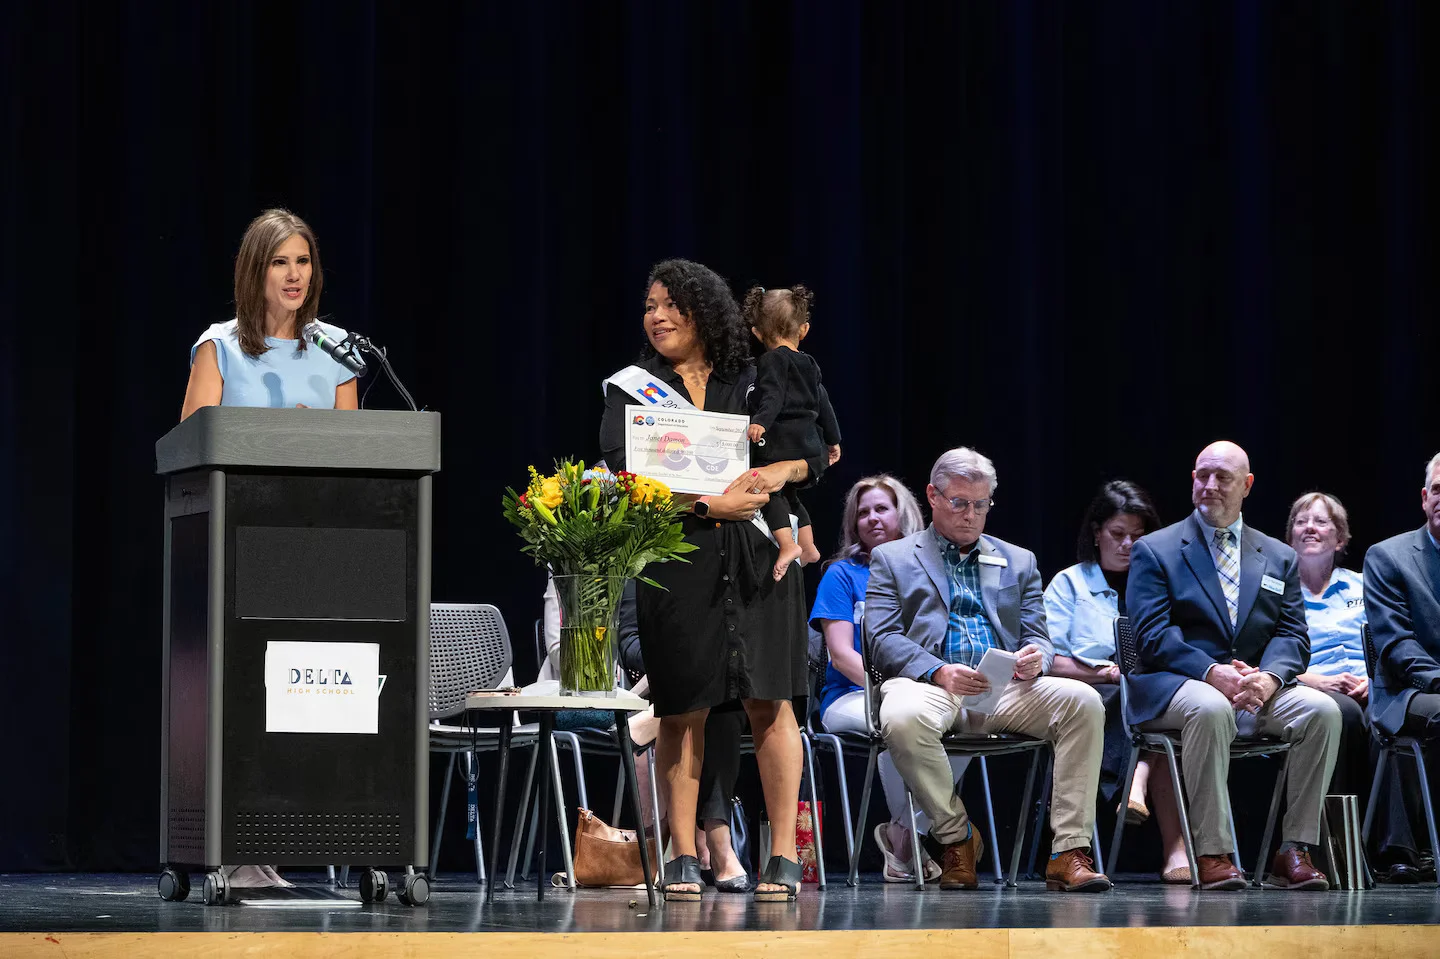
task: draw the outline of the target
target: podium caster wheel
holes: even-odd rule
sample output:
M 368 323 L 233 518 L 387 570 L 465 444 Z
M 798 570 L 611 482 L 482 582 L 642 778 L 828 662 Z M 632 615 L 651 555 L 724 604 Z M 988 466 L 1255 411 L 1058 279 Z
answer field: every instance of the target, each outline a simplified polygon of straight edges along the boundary
M 406 875 L 403 881 L 402 886 L 396 893 L 397 900 L 407 906 L 421 906 L 427 904 L 430 897 L 430 885 L 428 879 L 424 874 L 415 873 Z
M 222 871 L 217 870 L 206 874 L 204 882 L 202 901 L 207 905 L 223 905 L 228 897 L 228 881 Z
M 189 896 L 190 886 L 188 874 L 167 867 L 159 877 L 157 885 L 159 897 L 164 901 L 175 902 L 184 900 Z
M 361 901 L 368 903 L 375 903 L 382 902 L 387 896 L 389 889 L 388 878 L 385 872 L 371 868 L 366 870 L 360 875 L 359 886 Z

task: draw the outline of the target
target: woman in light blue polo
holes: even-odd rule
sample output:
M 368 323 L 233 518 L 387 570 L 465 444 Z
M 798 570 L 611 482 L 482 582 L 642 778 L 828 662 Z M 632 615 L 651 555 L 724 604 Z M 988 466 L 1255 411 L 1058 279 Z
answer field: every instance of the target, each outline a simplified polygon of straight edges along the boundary
M 1361 574 L 1337 565 L 1350 539 L 1347 511 L 1337 498 L 1324 492 L 1310 492 L 1298 497 L 1290 510 L 1287 541 L 1297 554 L 1310 643 L 1310 661 L 1307 670 L 1296 678 L 1299 682 L 1328 694 L 1340 707 L 1342 719 L 1341 743 L 1330 789 L 1332 793 L 1357 795 L 1362 805 L 1368 796 L 1371 773 L 1369 749 L 1370 735 L 1366 720 L 1369 684 L 1363 649 L 1363 630 L 1367 622 Z
M 1115 662 L 1114 621 L 1125 612 L 1124 600 L 1133 542 L 1160 527 L 1159 517 L 1147 493 L 1129 481 L 1117 480 L 1106 483 L 1089 505 L 1077 539 L 1077 564 L 1059 572 L 1044 592 L 1047 627 L 1056 654 L 1049 675 L 1077 680 L 1095 686 L 1105 703 L 1107 714 L 1100 789 L 1105 802 L 1116 801 L 1130 755 L 1130 742 L 1119 708 L 1119 670 Z M 1139 824 L 1150 817 L 1150 805 L 1154 805 L 1166 856 L 1160 878 L 1169 883 L 1189 883 L 1190 877 L 1172 784 L 1162 755 L 1143 753 L 1138 762 L 1130 794 L 1121 804 L 1128 823 Z
M 309 348 L 299 331 L 316 317 L 323 280 L 316 237 L 304 220 L 285 210 L 270 209 L 252 221 L 242 239 L 234 274 L 235 320 L 211 325 L 191 349 L 191 370 L 182 407 L 182 421 L 204 406 L 299 407 L 358 409 L 355 374 L 318 348 Z M 290 885 L 269 866 L 224 866 L 230 886 L 236 888 Z M 345 331 L 322 323 L 327 336 L 343 339 Z
M 182 420 L 204 405 L 357 409 L 358 403 L 355 375 L 320 349 L 310 348 L 300 332 L 306 324 L 316 320 L 323 281 L 318 248 L 313 232 L 302 219 L 285 210 L 270 209 L 252 221 L 243 237 L 235 265 L 234 284 L 236 318 L 210 327 L 191 348 L 191 371 L 182 408 Z M 342 340 L 346 331 L 328 324 L 320 324 L 328 336 Z

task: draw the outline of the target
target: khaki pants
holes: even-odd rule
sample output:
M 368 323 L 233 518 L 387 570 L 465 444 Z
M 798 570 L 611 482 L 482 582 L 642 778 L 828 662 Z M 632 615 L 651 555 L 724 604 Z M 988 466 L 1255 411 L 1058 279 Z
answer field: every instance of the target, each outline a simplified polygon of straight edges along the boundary
M 1282 829 L 1282 840 L 1318 844 L 1321 806 L 1337 758 L 1342 720 L 1340 710 L 1325 693 L 1300 685 L 1281 689 L 1257 714 L 1238 714 L 1224 694 L 1206 682 L 1187 680 L 1177 691 L 1163 715 L 1140 726 L 1147 731 L 1180 731 L 1181 762 L 1195 855 L 1229 855 L 1234 847 L 1228 790 L 1229 748 L 1242 725 L 1245 732 L 1275 736 L 1290 744 L 1287 783 L 1287 807 Z
M 942 845 L 960 841 L 967 832 L 968 815 L 954 787 L 951 768 L 940 740 L 945 733 L 1022 733 L 1051 743 L 1054 763 L 1051 823 L 1054 839 L 1052 853 L 1090 847 L 1103 745 L 1104 710 L 1100 696 L 1091 686 L 1072 680 L 1042 677 L 1026 682 L 1012 682 L 1001 695 L 992 714 L 986 715 L 961 708 L 961 699 L 935 685 L 902 678 L 890 679 L 883 684 L 880 712 L 881 730 L 899 772 L 932 823 L 929 835 Z

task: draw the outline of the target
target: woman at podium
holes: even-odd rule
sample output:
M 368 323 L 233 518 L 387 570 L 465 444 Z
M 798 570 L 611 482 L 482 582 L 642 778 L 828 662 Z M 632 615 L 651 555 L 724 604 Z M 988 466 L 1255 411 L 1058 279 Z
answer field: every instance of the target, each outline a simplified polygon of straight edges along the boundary
M 191 348 L 191 370 L 182 408 L 182 421 L 204 405 L 356 409 L 358 404 L 355 374 L 318 348 L 309 348 L 300 331 L 317 316 L 323 280 L 318 248 L 313 231 L 301 218 L 285 210 L 271 208 L 251 222 L 242 239 L 235 266 L 234 281 L 235 319 L 210 326 Z M 321 322 L 325 335 L 340 340 L 347 334 L 341 329 Z
M 252 220 L 242 239 L 234 270 L 235 319 L 210 326 L 191 349 L 191 370 L 182 408 L 182 421 L 203 406 L 304 407 L 358 409 L 355 374 L 318 348 L 310 349 L 299 331 L 316 317 L 323 281 L 318 248 L 312 229 L 301 218 L 285 210 L 271 209 Z M 243 865 L 224 867 L 230 887 L 290 886 L 271 866 Z M 341 340 L 346 331 L 321 323 L 326 335 Z
M 815 474 L 825 463 L 788 460 L 745 471 L 726 493 L 699 498 L 683 521 L 686 541 L 698 547 L 684 562 L 647 567 L 646 573 L 665 588 L 637 586 L 639 635 L 656 715 L 661 718 L 656 772 L 669 783 L 673 846 L 678 856 L 665 865 L 663 881 L 666 900 L 700 900 L 702 888 L 693 832 L 679 825 L 695 818 L 707 715 L 711 709 L 740 699 L 751 722 L 766 805 L 772 829 L 769 861 L 757 879 L 756 899 L 793 901 L 801 878 L 794 836 L 802 759 L 799 731 L 791 699 L 805 694 L 807 685 L 805 601 L 802 574 L 793 568 L 777 583 L 771 574 L 779 549 L 751 520 L 773 492 Z M 621 371 L 608 381 L 600 437 L 601 451 L 611 469 L 638 468 L 625 463 L 625 422 L 650 394 L 663 390 L 672 403 L 705 411 L 747 415 L 747 397 L 756 375 L 738 306 L 724 280 L 706 267 L 681 259 L 657 264 L 648 280 L 643 325 L 648 344 L 637 365 Z M 639 376 L 638 393 L 619 381 Z

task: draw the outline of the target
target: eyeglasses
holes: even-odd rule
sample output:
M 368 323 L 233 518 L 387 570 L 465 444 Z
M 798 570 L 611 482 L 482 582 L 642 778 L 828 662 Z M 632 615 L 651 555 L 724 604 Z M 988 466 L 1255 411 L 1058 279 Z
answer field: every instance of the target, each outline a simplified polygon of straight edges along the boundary
M 946 499 L 952 510 L 957 513 L 963 513 L 972 506 L 977 516 L 986 514 L 994 504 L 994 500 L 990 498 L 973 500 L 958 497 Z

